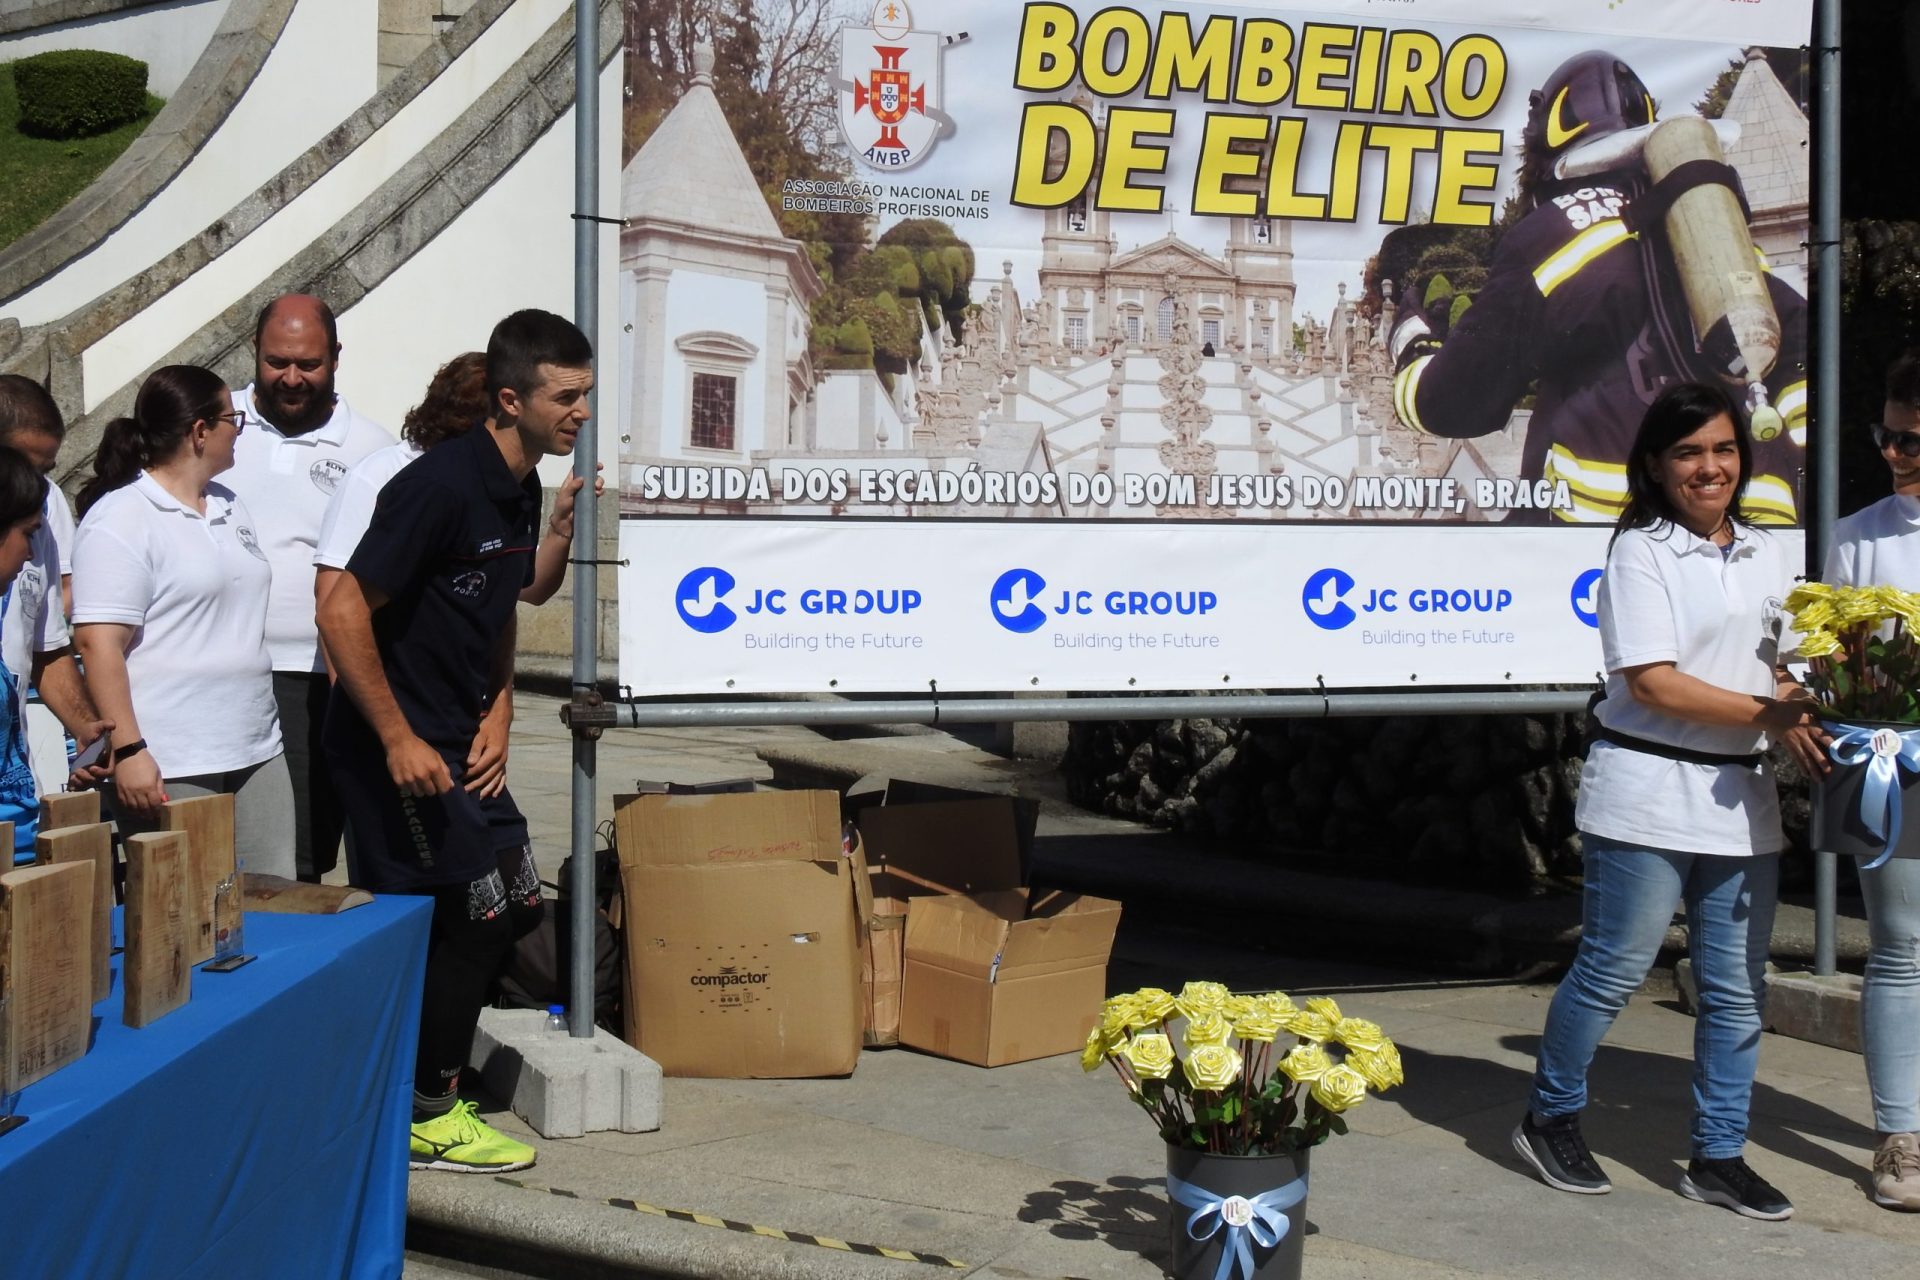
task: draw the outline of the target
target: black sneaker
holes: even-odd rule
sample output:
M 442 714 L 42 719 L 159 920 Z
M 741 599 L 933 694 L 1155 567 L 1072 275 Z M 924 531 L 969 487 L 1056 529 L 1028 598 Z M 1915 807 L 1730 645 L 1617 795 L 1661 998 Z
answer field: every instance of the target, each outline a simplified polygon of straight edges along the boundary
M 1581 1194 L 1604 1194 L 1611 1190 L 1611 1183 L 1593 1158 L 1582 1136 L 1577 1113 L 1553 1118 L 1537 1124 L 1529 1111 L 1512 1134 L 1512 1143 L 1518 1153 L 1549 1186 L 1564 1191 Z
M 1784 1220 L 1792 1216 L 1793 1206 L 1783 1194 L 1753 1171 L 1742 1158 L 1727 1159 L 1692 1159 L 1679 1186 L 1681 1195 L 1696 1201 L 1722 1206 L 1746 1217 L 1768 1221 Z

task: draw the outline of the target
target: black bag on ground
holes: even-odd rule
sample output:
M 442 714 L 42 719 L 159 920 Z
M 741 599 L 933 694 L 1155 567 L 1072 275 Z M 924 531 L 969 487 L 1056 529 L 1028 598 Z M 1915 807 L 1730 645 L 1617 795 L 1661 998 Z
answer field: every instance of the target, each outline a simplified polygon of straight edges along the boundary
M 500 1007 L 544 1009 L 553 1004 L 572 1005 L 570 989 L 573 930 L 570 895 L 573 855 L 562 865 L 561 886 L 545 885 L 550 891 L 540 925 L 516 942 L 496 983 L 493 1002 Z M 621 1004 L 623 951 L 621 935 L 611 923 L 607 910 L 620 885 L 618 856 L 610 847 L 596 850 L 596 895 L 594 954 L 595 1024 L 618 1035 L 623 1031 Z

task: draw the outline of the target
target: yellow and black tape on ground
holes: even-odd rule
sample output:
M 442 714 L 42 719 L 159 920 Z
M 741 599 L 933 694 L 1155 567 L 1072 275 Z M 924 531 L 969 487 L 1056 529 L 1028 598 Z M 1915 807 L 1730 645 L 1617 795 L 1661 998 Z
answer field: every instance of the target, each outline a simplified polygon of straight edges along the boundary
M 496 1175 L 496 1181 L 518 1189 L 547 1193 L 556 1197 L 594 1202 L 678 1221 L 862 1255 L 914 1262 L 951 1269 L 966 1269 L 970 1264 L 936 1254 L 911 1250 L 896 1249 L 746 1223 L 691 1211 L 658 1207 L 629 1199 L 613 1197 L 602 1199 L 583 1197 L 572 1191 Z

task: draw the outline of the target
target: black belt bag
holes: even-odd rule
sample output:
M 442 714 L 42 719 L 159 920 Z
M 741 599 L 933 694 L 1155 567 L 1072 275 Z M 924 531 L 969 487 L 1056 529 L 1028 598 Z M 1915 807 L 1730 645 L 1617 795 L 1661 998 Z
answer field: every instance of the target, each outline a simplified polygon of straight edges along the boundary
M 1740 755 L 1702 751 L 1632 736 L 1607 727 L 1598 717 L 1597 708 L 1606 695 L 1602 692 L 1593 695 L 1587 706 L 1586 735 L 1588 748 L 1595 742 L 1604 741 L 1622 748 L 1687 763 L 1716 766 L 1732 765 L 1751 769 L 1759 766 L 1765 758 L 1763 753 Z

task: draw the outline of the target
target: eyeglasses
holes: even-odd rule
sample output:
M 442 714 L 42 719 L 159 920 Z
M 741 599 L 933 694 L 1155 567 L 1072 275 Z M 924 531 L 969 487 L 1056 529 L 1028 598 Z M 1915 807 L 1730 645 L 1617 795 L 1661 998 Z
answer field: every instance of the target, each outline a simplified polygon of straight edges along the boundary
M 1896 431 L 1874 423 L 1869 429 L 1876 448 L 1883 452 L 1891 445 L 1901 456 L 1908 458 L 1920 458 L 1920 430 Z
M 242 433 L 251 422 L 251 417 L 244 411 L 235 410 L 229 413 L 216 415 L 216 419 L 231 421 L 235 428 L 237 434 Z

